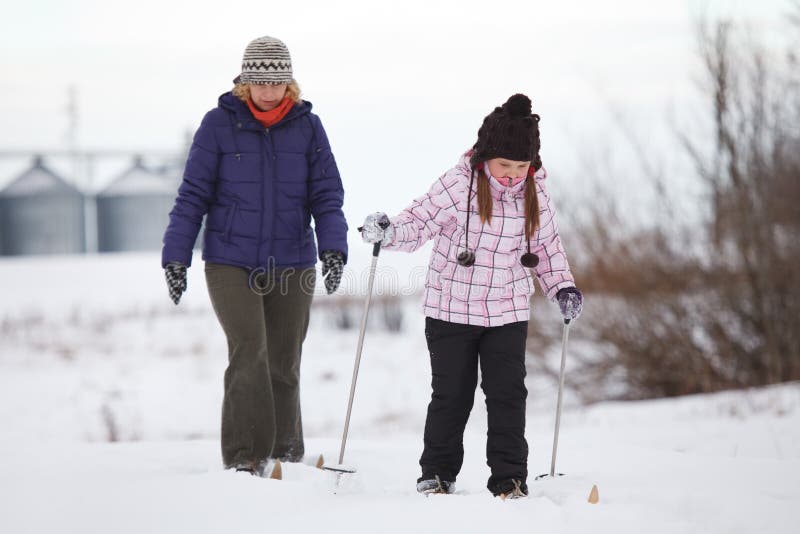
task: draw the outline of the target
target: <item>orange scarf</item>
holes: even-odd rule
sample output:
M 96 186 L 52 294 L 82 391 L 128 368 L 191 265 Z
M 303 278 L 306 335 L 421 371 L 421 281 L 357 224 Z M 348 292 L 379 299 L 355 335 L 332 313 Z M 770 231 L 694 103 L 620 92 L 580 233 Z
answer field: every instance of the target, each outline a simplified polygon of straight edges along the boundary
M 263 125 L 268 128 L 276 124 L 285 117 L 292 107 L 294 103 L 294 101 L 288 97 L 284 97 L 278 106 L 271 110 L 267 111 L 261 111 L 253 104 L 251 99 L 248 98 L 247 104 L 254 117 Z

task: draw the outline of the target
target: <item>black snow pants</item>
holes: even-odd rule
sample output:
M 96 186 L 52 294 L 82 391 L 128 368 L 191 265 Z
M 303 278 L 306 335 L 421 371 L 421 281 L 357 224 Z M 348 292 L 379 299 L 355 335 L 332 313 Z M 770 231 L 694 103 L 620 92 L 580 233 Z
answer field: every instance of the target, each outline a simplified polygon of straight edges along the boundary
M 299 270 L 289 269 L 264 275 L 258 280 L 259 291 L 255 292 L 250 288 L 249 272 L 243 268 L 206 262 L 205 271 L 208 288 L 214 310 L 227 338 L 229 363 L 224 376 L 224 393 L 222 410 L 221 443 L 223 462 L 226 468 L 248 465 L 255 466 L 263 465 L 269 457 L 298 462 L 303 457 L 304 449 L 299 391 L 301 351 L 307 330 L 315 280 L 314 268 Z
M 437 475 L 443 480 L 455 481 L 463 462 L 463 433 L 473 404 L 479 365 L 481 373 L 481 387 L 485 393 L 488 419 L 486 454 L 491 473 L 487 486 L 490 490 L 503 480 L 514 479 L 526 483 L 528 446 L 524 436 L 527 392 L 524 381 L 526 375 L 525 350 L 528 321 L 516 322 L 497 327 L 483 327 L 448 322 L 427 317 L 425 332 L 430 355 L 432 375 L 432 396 L 428 408 L 424 434 L 424 448 L 420 461 L 423 479 L 430 479 Z

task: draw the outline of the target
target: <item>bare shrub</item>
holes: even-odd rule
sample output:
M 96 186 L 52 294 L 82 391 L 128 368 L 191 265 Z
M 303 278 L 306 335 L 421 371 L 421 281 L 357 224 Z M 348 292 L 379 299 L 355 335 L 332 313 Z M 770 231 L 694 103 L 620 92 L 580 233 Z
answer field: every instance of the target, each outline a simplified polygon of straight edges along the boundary
M 381 304 L 382 320 L 387 331 L 395 333 L 401 332 L 403 328 L 403 301 L 399 298 L 387 298 L 382 300 Z
M 115 415 L 108 403 L 104 403 L 100 409 L 100 414 L 103 425 L 106 432 L 106 441 L 111 442 L 120 442 L 120 434 L 119 429 Z
M 683 144 L 707 193 L 703 206 L 707 215 L 700 223 L 681 223 L 680 219 L 658 216 L 651 227 L 635 230 L 626 224 L 612 198 L 596 200 L 571 242 L 585 252 L 573 266 L 587 294 L 587 311 L 581 322 L 580 337 L 594 348 L 574 351 L 577 369 L 571 378 L 588 401 L 604 396 L 600 386 L 613 377 L 624 384 L 613 396 L 621 398 L 645 398 L 717 391 L 800 379 L 800 129 L 800 88 L 796 58 L 790 53 L 780 62 L 753 45 L 742 45 L 733 26 L 722 22 L 700 28 L 701 57 L 707 81 L 705 91 L 708 113 L 713 130 L 713 143 L 700 144 L 697 136 L 681 135 Z M 649 177 L 664 204 L 669 203 L 658 176 Z M 534 330 L 532 336 L 554 343 L 555 337 Z
M 314 302 L 315 309 L 322 311 L 328 322 L 339 330 L 347 330 L 359 328 L 364 313 L 365 297 L 356 297 L 344 295 Z M 404 297 L 392 295 L 375 295 L 371 297 L 369 322 L 374 326 L 380 324 L 388 332 L 397 333 L 401 332 L 403 327 L 403 313 Z

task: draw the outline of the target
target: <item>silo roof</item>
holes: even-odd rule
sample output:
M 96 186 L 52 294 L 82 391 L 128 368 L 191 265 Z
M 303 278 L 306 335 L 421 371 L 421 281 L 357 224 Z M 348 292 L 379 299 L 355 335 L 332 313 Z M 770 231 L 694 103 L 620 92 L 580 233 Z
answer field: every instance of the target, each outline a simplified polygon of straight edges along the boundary
M 33 196 L 45 193 L 52 194 L 52 193 L 81 194 L 78 190 L 44 165 L 41 159 L 37 158 L 31 168 L 9 183 L 0 193 L 0 197 L 10 197 Z
M 176 195 L 176 188 L 174 182 L 163 175 L 152 171 L 146 168 L 137 161 L 130 169 L 126 171 L 98 194 L 98 196 L 112 196 L 154 194 Z

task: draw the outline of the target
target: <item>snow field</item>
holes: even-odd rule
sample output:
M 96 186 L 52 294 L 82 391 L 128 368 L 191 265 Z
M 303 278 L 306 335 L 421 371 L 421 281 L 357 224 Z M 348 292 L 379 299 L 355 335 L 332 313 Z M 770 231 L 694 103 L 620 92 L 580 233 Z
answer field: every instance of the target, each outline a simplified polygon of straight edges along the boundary
M 68 258 L 0 259 L 0 533 L 189 532 L 196 534 L 257 529 L 284 532 L 408 532 L 420 529 L 453 532 L 736 533 L 795 533 L 800 527 L 800 384 L 701 396 L 631 403 L 602 403 L 584 408 L 570 404 L 563 414 L 557 468 L 567 476 L 536 481 L 533 476 L 549 471 L 556 385 L 529 375 L 528 442 L 531 498 L 502 503 L 485 490 L 485 410 L 480 389 L 465 435 L 465 460 L 455 496 L 421 497 L 414 492 L 430 378 L 419 306 L 413 297 L 404 306 L 404 331 L 391 334 L 373 320 L 367 333 L 345 462 L 359 469 L 336 486 L 336 475 L 301 464 L 284 464 L 284 481 L 275 481 L 222 470 L 219 455 L 219 419 L 226 344 L 207 299 L 199 260 L 189 271 L 189 292 L 177 309 L 168 300 L 156 254 L 125 254 Z M 337 460 L 358 331 L 338 331 L 321 310 L 316 310 L 304 349 L 302 396 L 307 453 L 323 453 L 330 464 Z M 600 503 L 586 503 L 592 484 L 599 485 Z M 351 259 L 350 269 L 367 268 L 367 255 Z M 389 265 L 396 257 L 380 256 Z

